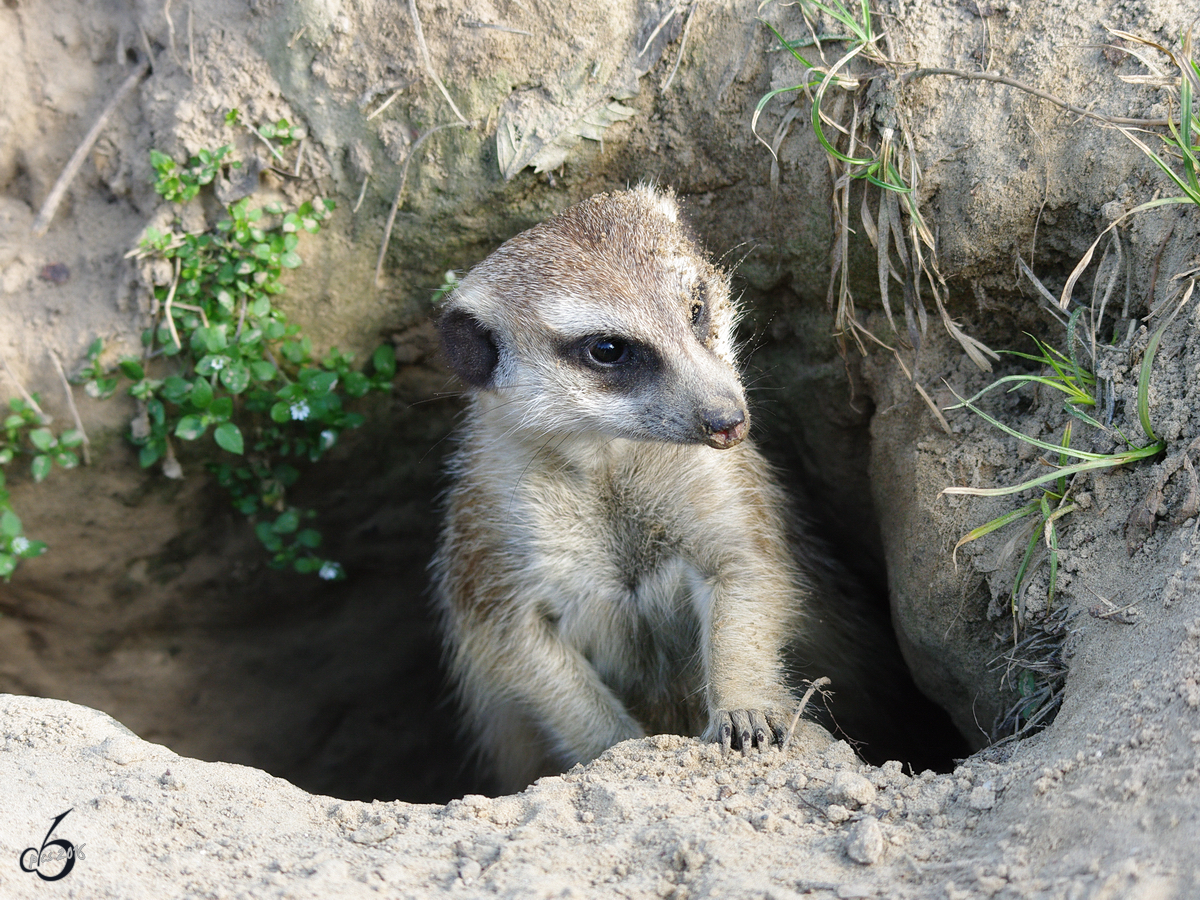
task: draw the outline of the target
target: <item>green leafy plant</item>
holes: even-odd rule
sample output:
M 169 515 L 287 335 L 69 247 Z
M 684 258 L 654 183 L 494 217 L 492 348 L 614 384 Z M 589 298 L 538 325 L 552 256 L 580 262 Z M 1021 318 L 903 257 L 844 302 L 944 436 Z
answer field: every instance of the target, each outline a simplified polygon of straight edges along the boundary
M 213 231 L 198 234 L 148 229 L 138 254 L 166 259 L 175 273 L 170 285 L 155 288 L 156 323 L 143 333 L 144 356 L 120 360 L 119 373 L 133 383 L 126 390 L 140 405 L 130 436 L 144 468 L 161 463 L 168 476 L 181 474 L 172 441 L 196 442 L 208 435 L 229 458 L 207 465 L 240 512 L 257 520 L 255 533 L 270 553 L 272 564 L 332 579 L 343 576 L 342 566 L 318 553 L 323 539 L 316 529 L 302 526 L 315 515 L 287 504 L 287 492 L 301 474 L 294 462 L 315 462 L 337 443 L 342 431 L 362 425 L 363 415 L 346 409 L 346 400 L 389 389 L 395 369 L 394 352 L 385 344 L 373 353 L 371 375 L 352 368 L 352 355 L 333 349 L 317 359 L 311 343 L 274 303 L 283 290 L 282 274 L 301 265 L 299 234 L 317 234 L 334 203 L 318 198 L 287 212 L 276 203 L 254 209 L 246 198 L 232 205 Z M 104 396 L 116 386 L 96 363 L 102 346 L 94 343 L 82 376 L 89 394 Z
M 965 408 L 1008 435 L 1057 457 L 1056 464 L 1040 459 L 1051 471 L 1014 485 L 991 488 L 947 487 L 942 494 L 1005 497 L 1034 489 L 1041 491 L 1034 499 L 966 533 L 955 546 L 954 554 L 964 545 L 1025 518 L 1033 516 L 1033 522 L 1011 591 L 1011 608 L 1014 624 L 1014 639 L 1023 608 L 1023 589 L 1037 545 L 1044 542 L 1049 568 L 1047 603 L 1052 608 L 1058 572 L 1058 521 L 1077 507 L 1068 497 L 1075 476 L 1150 459 L 1163 452 L 1167 444 L 1155 435 L 1149 414 L 1149 385 L 1154 357 L 1166 328 L 1193 294 L 1190 286 L 1172 315 L 1166 319 L 1152 335 L 1144 352 L 1138 380 L 1138 417 L 1148 443 L 1138 446 L 1122 433 L 1083 411 L 1083 407 L 1096 407 L 1095 378 L 1078 360 L 1076 327 L 1085 308 L 1076 309 L 1067 325 L 1067 354 L 1053 349 L 1035 338 L 1036 354 L 1017 353 L 1013 355 L 1041 364 L 1046 374 L 1019 374 L 1000 378 L 969 399 L 960 398 L 955 408 Z M 1010 392 L 1029 385 L 1042 385 L 1064 394 L 1064 408 L 1070 417 L 1057 444 L 1022 433 L 992 416 L 977 405 L 981 397 L 1005 384 Z M 1125 448 L 1108 454 L 1085 451 L 1071 446 L 1073 426 L 1076 421 L 1114 436 Z
M 151 164 L 157 176 L 154 185 L 155 191 L 168 201 L 184 203 L 194 198 L 202 187 L 212 182 L 232 147 L 227 144 L 215 150 L 202 150 L 181 166 L 171 157 L 155 149 L 150 152 Z M 231 167 L 240 167 L 240 162 L 228 162 Z
M 9 414 L 5 417 L 0 435 L 0 577 L 8 581 L 20 560 L 41 555 L 46 549 L 46 543 L 29 539 L 24 533 L 22 524 L 11 504 L 11 496 L 7 489 L 4 469 L 20 458 L 29 458 L 30 473 L 36 482 L 42 482 L 56 465 L 65 469 L 75 468 L 80 462 L 75 450 L 83 443 L 83 434 L 74 428 L 57 435 L 46 425 L 46 420 L 38 408 L 40 398 L 35 394 L 30 401 L 14 398 L 8 400 Z
M 781 45 L 802 65 L 805 75 L 803 81 L 768 92 L 758 102 L 751 123 L 752 131 L 773 155 L 772 182 L 778 179 L 777 151 L 801 108 L 795 104 L 784 116 L 772 141 L 758 134 L 759 118 L 774 97 L 802 91 L 809 99 L 809 125 L 826 153 L 834 176 L 833 205 L 835 239 L 832 253 L 828 301 L 835 314 L 835 331 L 844 350 L 849 336 L 863 355 L 872 342 L 892 351 L 906 376 L 946 431 L 950 427 L 917 378 L 916 355 L 929 321 L 924 296 L 931 295 L 944 326 L 981 370 L 990 371 L 995 352 L 962 330 L 945 309 L 946 289 L 937 265 L 935 239 L 915 199 L 921 172 L 902 105 L 869 103 L 867 91 L 881 73 L 895 73 L 899 67 L 883 50 L 868 1 L 852 6 L 837 0 L 799 0 L 798 6 L 810 33 L 810 40 L 788 39 L 771 23 L 765 23 Z M 888 344 L 859 323 L 850 284 L 851 186 L 858 180 L 879 190 L 862 192 L 860 216 L 866 234 L 875 249 L 881 303 L 892 332 L 900 339 L 896 347 Z M 892 310 L 892 282 L 901 287 L 905 331 L 901 333 Z M 833 64 L 825 61 L 825 43 L 844 42 L 849 47 Z M 821 17 L 834 21 L 845 33 L 822 36 L 813 20 Z M 868 63 L 867 71 L 856 75 L 849 67 L 857 57 Z M 803 47 L 815 47 L 821 61 L 811 61 L 798 51 Z M 908 363 L 901 357 L 901 346 L 912 352 Z M 844 99 L 852 94 L 865 95 L 862 102 Z
M 272 122 L 268 122 L 256 127 L 242 120 L 240 110 L 233 108 L 226 113 L 225 118 L 226 125 L 233 127 L 244 127 L 262 141 L 278 161 L 283 162 L 283 157 L 276 145 L 285 148 L 304 137 L 306 131 L 303 126 L 291 124 L 285 117 Z
M 1170 118 L 1167 123 L 1168 134 L 1153 133 L 1167 153 L 1165 159 L 1144 141 L 1133 128 L 1117 124 L 1117 128 L 1168 176 L 1181 193 L 1152 199 L 1130 209 L 1110 223 L 1088 249 L 1067 279 L 1059 299 L 1059 309 L 1067 310 L 1076 283 L 1090 264 L 1096 250 L 1105 237 L 1130 217 L 1159 207 L 1182 204 L 1200 206 L 1200 111 L 1196 110 L 1200 97 L 1200 61 L 1191 57 L 1195 53 L 1191 28 L 1181 37 L 1181 46 L 1178 52 L 1160 44 L 1127 32 L 1109 29 L 1112 34 L 1126 42 L 1126 50 L 1138 58 L 1153 72 L 1158 73 L 1160 68 L 1133 47 L 1137 45 L 1154 49 L 1167 57 L 1178 71 L 1178 76 L 1159 75 L 1157 82 L 1171 94 L 1178 96 L 1178 122 Z
M 310 524 L 316 513 L 288 504 L 287 493 L 301 475 L 300 464 L 317 461 L 336 444 L 343 431 L 363 424 L 363 415 L 347 408 L 347 402 L 374 391 L 390 391 L 396 361 L 391 345 L 381 345 L 371 356 L 370 374 L 354 369 L 352 355 L 332 348 L 318 359 L 310 342 L 273 301 L 283 290 L 282 273 L 300 266 L 299 234 L 316 234 L 335 205 L 319 197 L 287 212 L 278 203 L 252 209 L 247 198 L 236 202 L 211 232 L 149 229 L 134 255 L 164 259 L 174 271 L 170 285 L 154 288 L 153 323 L 142 335 L 143 357 L 124 357 L 111 372 L 102 362 L 103 340 L 94 340 L 74 381 L 96 400 L 111 398 L 124 379 L 139 408 L 129 434 L 144 468 L 159 464 L 170 478 L 183 475 L 172 441 L 195 442 L 210 434 L 219 457 L 206 464 L 239 512 L 255 520 L 255 533 L 271 555 L 271 564 L 332 580 L 344 577 L 342 565 L 321 555 L 322 534 Z M 76 428 L 57 435 L 47 427 L 35 394 L 30 400 L 11 399 L 0 437 L 0 577 L 9 578 L 20 560 L 42 554 L 47 545 L 28 539 L 10 501 L 3 469 L 20 457 L 29 457 L 33 480 L 43 481 L 54 466 L 73 468 L 80 463 L 75 451 L 86 439 Z M 156 150 L 151 152 L 156 191 L 168 201 L 186 203 L 215 178 L 222 165 L 237 166 L 226 147 L 202 151 L 182 165 Z M 299 132 L 282 119 L 266 131 L 286 147 Z

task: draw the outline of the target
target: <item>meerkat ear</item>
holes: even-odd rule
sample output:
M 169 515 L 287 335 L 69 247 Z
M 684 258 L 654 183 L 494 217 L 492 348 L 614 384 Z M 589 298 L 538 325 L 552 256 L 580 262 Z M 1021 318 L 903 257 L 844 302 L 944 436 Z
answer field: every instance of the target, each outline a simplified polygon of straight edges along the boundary
M 499 356 L 498 348 L 493 333 L 474 316 L 462 309 L 450 309 L 439 319 L 438 326 L 446 358 L 454 372 L 468 385 L 475 388 L 486 388 L 491 384 Z

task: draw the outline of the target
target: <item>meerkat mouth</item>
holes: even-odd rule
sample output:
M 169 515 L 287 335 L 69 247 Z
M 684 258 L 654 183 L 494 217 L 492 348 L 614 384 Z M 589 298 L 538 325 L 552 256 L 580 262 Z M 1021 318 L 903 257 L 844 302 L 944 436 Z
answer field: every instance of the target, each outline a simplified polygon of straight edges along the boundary
M 744 419 L 722 430 L 716 431 L 710 434 L 707 439 L 709 445 L 718 449 L 728 449 L 742 442 L 746 437 L 748 430 L 748 422 Z

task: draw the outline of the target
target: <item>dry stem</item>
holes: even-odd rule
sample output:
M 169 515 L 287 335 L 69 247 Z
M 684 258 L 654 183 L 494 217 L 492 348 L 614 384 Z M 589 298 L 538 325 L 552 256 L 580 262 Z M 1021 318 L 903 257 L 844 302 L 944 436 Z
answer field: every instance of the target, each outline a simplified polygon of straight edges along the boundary
M 827 677 L 821 677 L 812 682 L 802 698 L 793 716 L 781 748 L 784 752 L 790 744 L 803 712 L 815 691 L 831 684 L 831 680 Z
M 44 412 L 34 398 L 29 394 L 8 365 L 7 360 L 4 354 L 0 351 L 0 363 L 26 404 L 37 413 L 42 424 L 49 424 L 53 419 Z
M 149 61 L 140 64 L 137 69 L 126 78 L 77 148 L 59 177 L 34 222 L 31 231 L 36 238 L 44 235 L 65 193 L 102 131 L 109 118 L 129 92 L 136 86 L 149 70 Z
M 81 449 L 84 465 L 91 465 L 90 450 L 90 443 L 73 397 L 73 393 L 61 362 L 56 352 L 52 350 L 49 353 L 61 380 L 68 405 L 76 427 L 82 437 Z
M 424 36 L 415 2 L 415 0 L 408 0 L 408 7 L 413 23 L 420 51 L 427 71 L 450 106 L 452 110 L 462 125 L 469 125 L 468 121 L 455 104 L 433 66 L 430 54 Z
M 395 198 L 390 211 L 377 261 L 375 273 L 375 285 L 377 289 L 382 287 L 381 281 L 383 265 L 395 219 L 401 202 L 410 166 L 412 161 L 421 147 L 428 138 L 440 131 L 455 127 L 471 127 L 477 123 L 465 121 L 461 123 L 446 123 L 430 129 L 423 134 L 413 143 L 402 167 L 400 181 Z

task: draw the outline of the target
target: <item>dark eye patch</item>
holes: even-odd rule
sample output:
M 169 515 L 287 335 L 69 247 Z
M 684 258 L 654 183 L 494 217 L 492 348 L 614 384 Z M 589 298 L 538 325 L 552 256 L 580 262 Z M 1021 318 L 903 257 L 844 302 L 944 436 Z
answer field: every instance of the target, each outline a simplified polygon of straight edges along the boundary
M 641 342 L 616 335 L 600 334 L 562 342 L 557 351 L 560 357 L 595 374 L 600 386 L 611 390 L 632 391 L 652 378 L 662 370 L 662 362 L 656 351 Z

